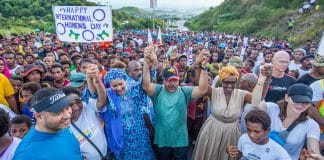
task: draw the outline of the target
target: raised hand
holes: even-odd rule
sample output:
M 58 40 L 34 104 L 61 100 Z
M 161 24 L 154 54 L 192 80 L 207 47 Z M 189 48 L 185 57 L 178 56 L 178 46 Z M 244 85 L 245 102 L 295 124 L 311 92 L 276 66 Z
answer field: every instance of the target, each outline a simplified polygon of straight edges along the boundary
M 100 77 L 99 74 L 98 66 L 95 64 L 90 64 L 86 71 L 86 76 L 89 78 L 96 78 Z
M 200 51 L 198 57 L 196 57 L 196 59 L 195 64 L 200 65 L 202 65 L 203 61 L 204 62 L 206 66 L 208 62 L 208 58 L 210 57 L 210 52 L 208 50 L 204 49 Z
M 267 79 L 265 80 L 270 80 L 272 76 L 272 65 L 270 64 L 265 64 L 261 66 L 260 67 L 260 77 L 261 75 L 263 76 Z
M 178 50 L 179 49 L 176 48 L 172 49 L 170 56 L 170 59 L 174 59 L 173 60 L 177 58 L 178 56 Z

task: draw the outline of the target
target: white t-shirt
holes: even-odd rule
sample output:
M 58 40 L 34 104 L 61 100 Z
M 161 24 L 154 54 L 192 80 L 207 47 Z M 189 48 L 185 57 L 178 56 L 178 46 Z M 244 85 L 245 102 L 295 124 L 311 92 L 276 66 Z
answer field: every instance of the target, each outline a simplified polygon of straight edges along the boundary
M 241 134 L 243 134 L 247 132 L 247 128 L 245 118 L 246 116 L 250 111 L 255 109 L 255 105 L 250 104 L 246 104 L 244 107 L 244 109 L 241 115 L 240 124 L 240 128 Z
M 305 70 L 301 70 L 303 69 L 299 68 L 299 77 L 297 78 L 300 78 L 304 75 L 310 73 L 311 70 L 306 70 L 308 71 Z
M 6 106 L 2 104 L 0 104 L 0 109 L 1 109 L 5 110 L 9 115 L 10 120 L 11 119 L 15 117 L 16 115 L 17 117 L 17 114 L 11 110 L 11 109 Z
M 13 136 L 13 140 L 12 142 L 0 158 L 0 160 L 12 160 L 13 157 L 16 150 L 16 149 L 20 143 L 21 141 L 21 139 L 14 137 Z
M 314 82 L 310 85 L 310 89 L 311 87 L 313 91 L 313 96 L 312 101 L 321 101 L 323 99 L 324 95 L 324 85 L 323 83 L 324 79 L 320 80 L 318 80 Z
M 239 138 L 238 145 L 239 150 L 242 152 L 242 156 L 241 160 L 291 160 L 290 156 L 288 155 L 287 151 L 274 141 L 273 140 L 269 138 L 269 140 L 266 144 L 262 145 L 256 144 L 252 142 L 246 133 Z
M 10 69 L 10 73 L 13 75 L 17 75 L 16 74 L 15 72 L 18 67 L 22 67 L 20 65 L 16 65 L 16 67 L 12 69 Z
M 77 127 L 81 129 L 85 135 L 87 135 L 92 142 L 98 147 L 104 156 L 107 152 L 107 143 L 103 128 L 101 126 L 99 118 L 97 114 L 96 104 L 97 100 L 89 98 L 89 104 L 83 104 L 83 109 L 79 118 L 75 123 Z M 71 125 L 71 129 L 73 133 L 76 137 L 80 144 L 80 148 L 82 155 L 87 158 L 85 159 L 91 160 L 100 159 L 100 156 L 96 149 Z
M 296 64 L 294 61 L 290 61 L 289 66 L 289 70 L 293 70 L 297 69 L 301 70 L 299 69 L 301 66 L 301 64 Z
M 302 148 L 304 145 L 306 141 L 306 137 L 309 138 L 313 138 L 317 140 L 319 140 L 320 134 L 320 130 L 319 126 L 313 119 L 309 118 L 309 119 L 296 125 L 289 133 L 289 134 L 286 140 L 286 145 L 285 143 L 284 147 L 287 151 L 292 159 L 298 159 Z M 266 112 L 267 112 L 271 119 L 271 130 L 273 130 L 279 132 L 285 130 L 282 124 L 282 122 L 279 116 L 280 110 L 279 106 L 276 104 L 271 102 L 267 102 L 267 108 Z

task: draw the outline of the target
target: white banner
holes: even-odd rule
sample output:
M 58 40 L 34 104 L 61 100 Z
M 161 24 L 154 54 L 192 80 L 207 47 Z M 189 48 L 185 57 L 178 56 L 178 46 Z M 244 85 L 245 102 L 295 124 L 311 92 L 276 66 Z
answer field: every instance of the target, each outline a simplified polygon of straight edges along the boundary
M 61 41 L 74 42 L 93 42 L 112 41 L 113 36 L 112 15 L 112 10 L 110 6 L 52 6 L 53 14 L 55 19 L 56 31 L 58 37 Z

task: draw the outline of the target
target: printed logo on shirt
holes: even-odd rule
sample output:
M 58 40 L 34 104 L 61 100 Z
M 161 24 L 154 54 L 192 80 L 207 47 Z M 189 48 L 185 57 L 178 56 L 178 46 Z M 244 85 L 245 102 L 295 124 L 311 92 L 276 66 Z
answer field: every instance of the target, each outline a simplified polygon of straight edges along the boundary
M 271 90 L 282 91 L 286 91 L 288 89 L 285 87 L 273 86 L 272 85 Z
M 95 134 L 96 128 L 95 126 L 91 126 L 90 128 L 82 131 L 89 139 Z M 78 140 L 80 144 L 83 144 L 86 140 L 80 133 L 77 137 L 77 141 Z

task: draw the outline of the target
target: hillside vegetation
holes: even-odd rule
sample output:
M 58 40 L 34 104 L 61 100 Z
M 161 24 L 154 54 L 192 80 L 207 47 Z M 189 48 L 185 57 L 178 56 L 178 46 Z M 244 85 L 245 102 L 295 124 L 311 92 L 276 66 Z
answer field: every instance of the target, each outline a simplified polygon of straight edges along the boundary
M 292 41 L 295 46 L 299 45 L 307 39 L 318 39 L 324 28 L 324 16 L 323 14 L 324 0 L 317 0 L 321 7 L 321 10 L 303 14 L 301 15 L 297 14 L 298 9 L 305 0 L 225 0 L 221 5 L 213 8 L 213 7 L 201 14 L 186 22 L 185 26 L 192 30 L 203 31 L 211 31 L 230 32 L 250 34 L 254 34 L 258 36 L 273 36 L 281 38 L 286 38 Z M 295 21 L 293 29 L 289 31 L 288 28 L 288 21 L 289 17 Z
M 30 32 L 37 29 L 48 32 L 55 32 L 55 28 L 53 15 L 52 10 L 52 6 L 59 5 L 91 6 L 95 6 L 96 3 L 85 1 L 87 0 L 23 0 L 0 0 L 0 34 L 18 33 L 25 33 Z M 133 15 L 125 13 L 128 9 L 124 9 L 118 10 L 113 10 L 113 23 L 114 29 L 140 29 L 147 28 L 152 26 L 152 22 L 149 18 L 141 17 L 137 17 Z M 159 20 L 155 20 L 157 25 L 162 26 L 163 21 Z

